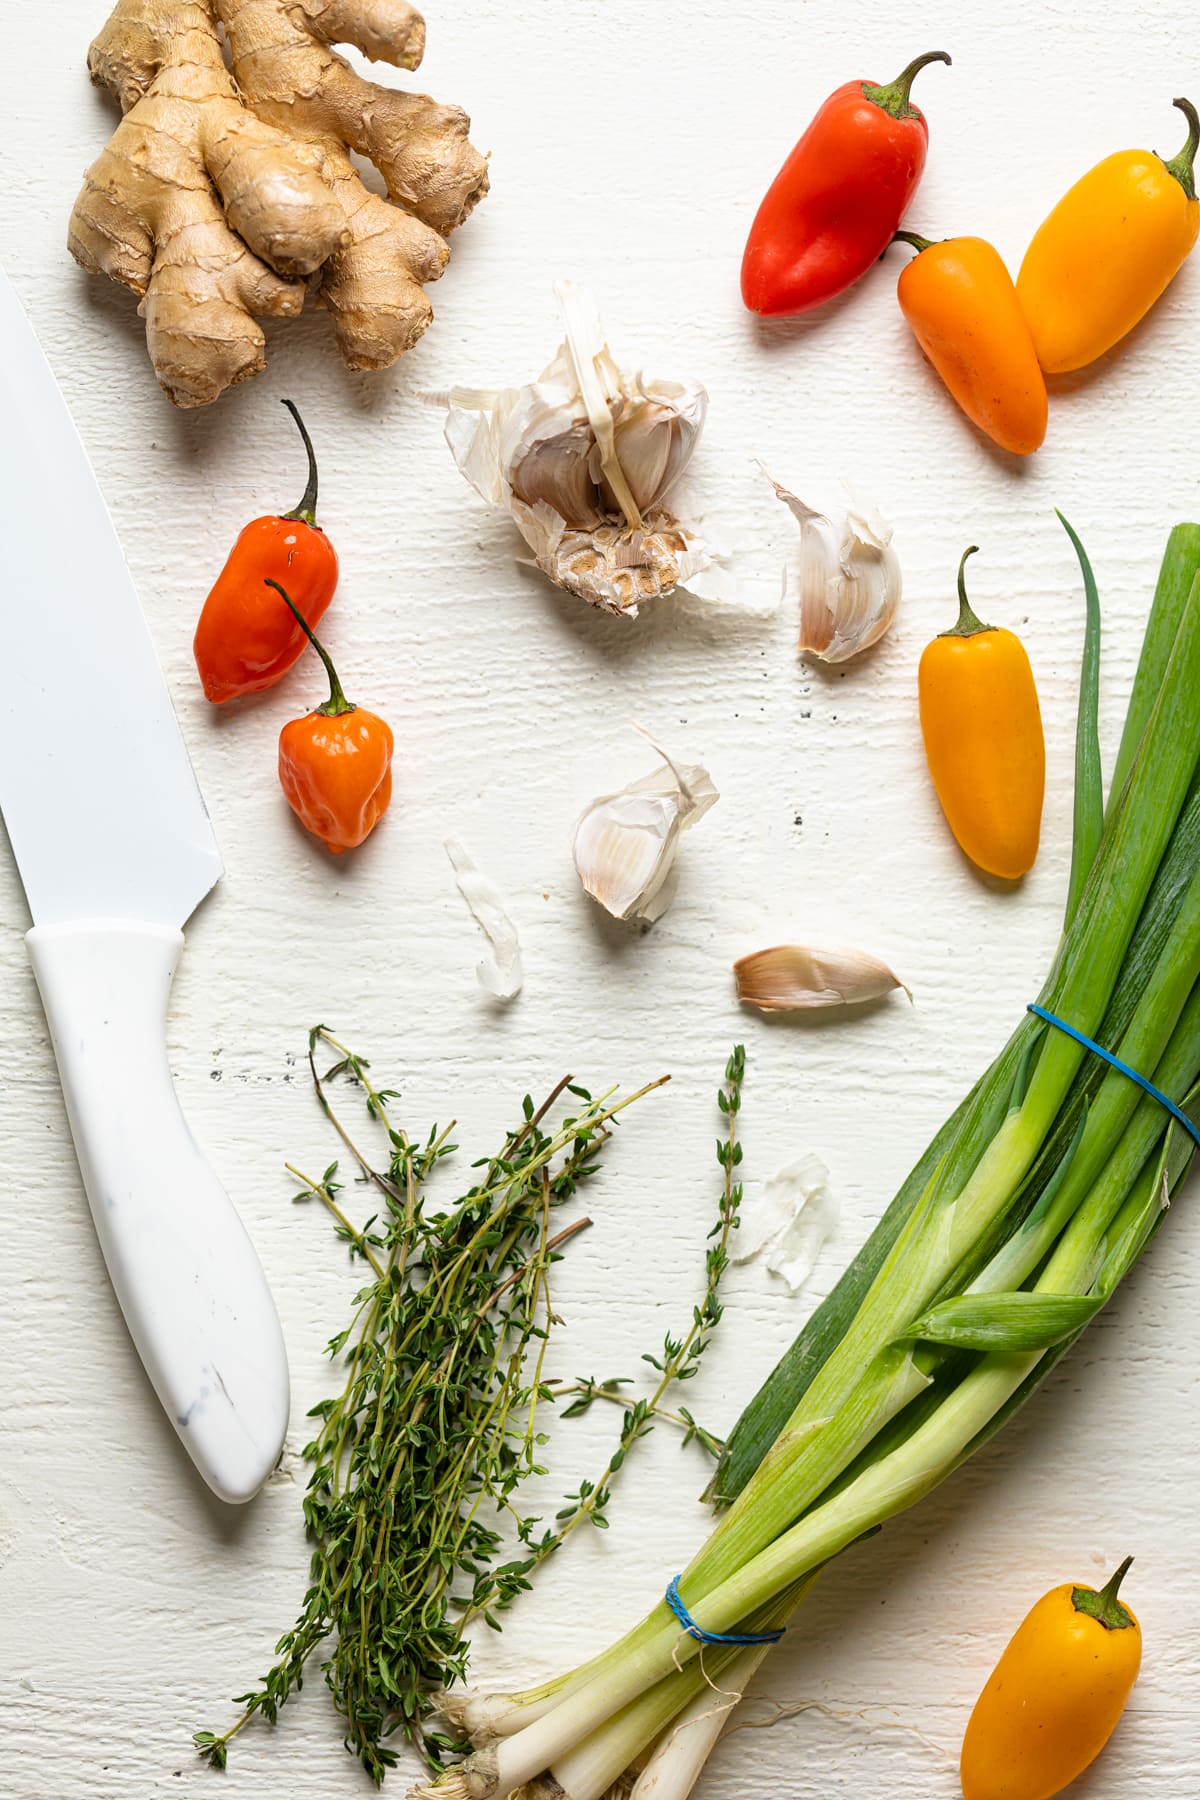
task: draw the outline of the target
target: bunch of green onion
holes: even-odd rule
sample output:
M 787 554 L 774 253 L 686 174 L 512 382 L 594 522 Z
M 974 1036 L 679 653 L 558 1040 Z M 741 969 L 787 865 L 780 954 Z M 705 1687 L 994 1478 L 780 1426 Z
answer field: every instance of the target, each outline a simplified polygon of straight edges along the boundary
M 942 1128 L 828 1299 L 818 1308 L 732 1432 L 708 1495 L 726 1509 L 682 1576 L 679 1590 L 694 1622 L 707 1633 L 764 1632 L 785 1624 L 824 1564 L 938 1485 L 1016 1410 L 1110 1296 L 1156 1231 L 1195 1145 L 1160 1102 L 1072 1038 L 1027 1013 L 996 1060 Z M 1073 531 L 1088 597 L 1077 741 L 1074 846 L 1065 928 L 1039 1003 L 1137 1068 L 1193 1119 L 1200 1114 L 1200 525 L 1178 525 L 1168 540 L 1105 810 L 1097 739 L 1099 611 L 1092 571 Z M 428 1800 L 488 1800 L 489 1795 L 596 1800 L 634 1771 L 634 1800 L 680 1800 L 689 1793 L 728 1713 L 718 1695 L 740 1694 L 768 1646 L 701 1646 L 661 1601 L 619 1642 L 567 1676 L 513 1697 L 460 1696 L 456 1715 L 480 1748 L 419 1795 Z

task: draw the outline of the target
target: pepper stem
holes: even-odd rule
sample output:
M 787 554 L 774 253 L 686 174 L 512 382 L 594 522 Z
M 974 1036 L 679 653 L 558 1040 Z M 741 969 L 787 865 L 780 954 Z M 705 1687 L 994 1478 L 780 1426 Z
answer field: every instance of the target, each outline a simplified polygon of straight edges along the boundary
M 936 240 L 931 240 L 918 234 L 900 228 L 894 233 L 890 242 L 894 244 L 900 242 L 908 244 L 920 253 L 934 247 Z
M 1119 1588 L 1134 1559 L 1130 1555 L 1121 1564 L 1104 1588 L 1098 1592 L 1088 1588 L 1077 1587 L 1072 1590 L 1072 1604 L 1075 1609 L 1095 1619 L 1108 1630 L 1126 1629 L 1136 1624 L 1133 1616 L 1117 1597 Z
M 965 570 L 967 559 L 973 554 L 977 553 L 978 547 L 973 545 L 964 550 L 958 569 L 957 586 L 959 605 L 959 615 L 955 625 L 939 635 L 966 637 L 992 629 L 978 618 L 971 606 L 966 593 Z
M 315 528 L 316 524 L 315 514 L 318 491 L 318 472 L 314 449 L 310 437 L 297 408 L 290 399 L 283 399 L 281 403 L 288 409 L 300 432 L 308 459 L 308 475 L 306 487 L 299 503 L 293 510 L 282 515 L 285 519 L 302 521 Z
M 329 701 L 312 710 L 324 716 L 338 716 L 356 711 L 355 705 L 347 700 L 330 657 L 282 585 L 270 577 L 264 579 L 265 584 L 276 591 L 284 601 L 321 659 L 329 678 L 331 691 Z
M 921 55 L 912 61 L 892 83 L 881 86 L 864 82 L 862 88 L 863 95 L 894 118 L 900 120 L 918 116 L 918 110 L 910 104 L 910 92 L 915 75 L 927 65 L 936 61 L 950 65 L 953 58 L 946 52 L 936 51 Z
M 1183 112 L 1188 122 L 1188 135 L 1182 150 L 1171 160 L 1164 159 L 1166 168 L 1179 182 L 1189 200 L 1196 200 L 1195 161 L 1200 145 L 1200 116 L 1192 102 L 1184 97 L 1178 97 L 1173 100 L 1173 105 Z

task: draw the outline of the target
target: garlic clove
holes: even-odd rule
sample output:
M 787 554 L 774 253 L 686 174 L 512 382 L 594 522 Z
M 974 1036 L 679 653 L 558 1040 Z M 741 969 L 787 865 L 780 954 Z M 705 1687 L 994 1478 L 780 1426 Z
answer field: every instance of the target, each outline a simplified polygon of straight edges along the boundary
M 615 411 L 614 448 L 630 490 L 643 514 L 660 504 L 686 467 L 699 436 L 707 408 L 707 392 L 696 384 L 660 384 L 660 391 L 671 389 L 669 399 L 640 392 L 623 400 Z M 593 454 L 592 475 L 605 504 L 614 511 L 619 504 L 601 468 L 598 451 Z
M 656 500 L 663 500 L 687 468 L 698 442 L 707 416 L 708 395 L 704 385 L 693 381 L 660 381 L 645 390 L 647 405 L 660 407 L 669 412 L 671 420 L 671 442 L 666 468 L 656 495 Z
M 849 641 L 839 629 L 839 617 L 851 632 L 854 624 L 848 617 L 853 605 L 847 606 L 839 592 L 841 565 L 834 524 L 824 515 L 801 508 L 803 503 L 798 501 L 790 508 L 801 524 L 801 538 L 798 565 L 798 583 L 800 606 L 800 626 L 798 644 L 801 651 L 835 663 L 845 642 Z
M 614 452 L 636 504 L 643 516 L 658 498 L 669 463 L 674 420 L 670 410 L 637 400 L 631 404 L 622 402 L 614 420 Z M 610 509 L 619 504 L 600 462 L 598 448 L 593 460 L 593 474 L 600 493 Z
M 739 1001 L 769 1013 L 846 1006 L 879 998 L 901 987 L 912 1001 L 911 992 L 887 965 L 874 956 L 855 950 L 826 950 L 787 944 L 756 951 L 737 960 L 733 965 Z
M 699 820 L 719 797 L 707 771 L 700 766 L 677 764 L 655 743 L 665 765 L 616 793 L 596 799 L 582 814 L 576 826 L 573 848 L 574 863 L 585 891 L 617 919 L 653 922 L 666 910 L 672 896 L 668 885 L 681 833 Z
M 604 510 L 597 497 L 589 466 L 596 445 L 587 421 L 583 420 L 552 437 L 536 439 L 523 450 L 513 463 L 510 477 L 514 494 L 528 506 L 549 506 L 569 526 L 582 531 L 604 524 Z
M 798 569 L 801 651 L 831 663 L 845 662 L 880 640 L 894 619 L 901 595 L 901 570 L 892 542 L 892 530 L 870 503 L 848 489 L 848 501 L 840 516 L 818 510 L 768 476 L 778 498 L 788 507 L 800 526 L 801 539 Z
M 657 917 L 652 904 L 671 866 L 678 829 L 679 812 L 673 796 L 627 793 L 607 796 L 586 810 L 577 827 L 574 845 L 575 864 L 585 890 L 617 919 Z

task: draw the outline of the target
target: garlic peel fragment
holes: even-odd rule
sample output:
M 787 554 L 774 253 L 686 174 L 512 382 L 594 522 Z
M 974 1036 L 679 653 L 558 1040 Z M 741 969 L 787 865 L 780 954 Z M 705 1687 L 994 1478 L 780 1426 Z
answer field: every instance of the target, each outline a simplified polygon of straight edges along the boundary
M 810 1154 L 781 1169 L 765 1183 L 762 1193 L 744 1200 L 740 1212 L 740 1226 L 731 1243 L 731 1258 L 739 1264 L 761 1255 L 771 1271 L 780 1275 L 794 1293 L 809 1279 L 822 1249 L 837 1227 L 838 1208 L 829 1187 L 829 1171 L 819 1158 Z
M 620 394 L 620 373 L 611 362 L 598 314 L 590 297 L 581 295 L 568 283 L 558 283 L 555 290 L 564 310 L 566 329 L 566 348 L 595 441 L 597 456 L 601 470 L 630 529 L 640 530 L 643 524 L 640 507 L 631 490 L 617 453 L 614 415 L 610 402 Z
M 880 640 L 890 627 L 899 604 L 902 584 L 899 562 L 892 544 L 892 529 L 873 506 L 847 487 L 844 506 L 823 511 L 809 504 L 767 475 L 778 498 L 792 513 L 800 527 L 801 538 L 798 577 L 800 612 L 799 649 L 832 664 L 847 661 Z
M 458 840 L 447 837 L 444 847 L 455 873 L 456 882 L 470 912 L 483 933 L 488 946 L 487 952 L 477 965 L 476 974 L 482 990 L 494 998 L 505 1001 L 516 997 L 523 985 L 523 968 L 518 935 L 498 888 L 476 864 Z
M 615 918 L 649 923 L 659 918 L 669 905 L 672 891 L 669 883 L 681 833 L 697 822 L 720 797 L 707 771 L 699 765 L 678 764 L 651 738 L 665 765 L 619 791 L 594 800 L 584 811 L 576 826 L 573 847 L 575 865 L 585 891 Z
M 510 513 L 540 569 L 557 585 L 612 613 L 634 617 L 641 603 L 682 585 L 701 598 L 728 599 L 728 585 L 717 551 L 665 506 L 665 499 L 690 460 L 706 418 L 707 392 L 698 382 L 646 378 L 620 369 L 607 343 L 592 297 L 563 281 L 556 289 L 565 317 L 565 340 L 539 380 L 523 387 L 497 390 L 458 388 L 423 398 L 448 409 L 444 435 L 460 470 L 486 502 Z
M 827 950 L 787 944 L 756 951 L 737 960 L 733 965 L 739 1001 L 769 1013 L 845 1006 L 876 999 L 901 987 L 911 1002 L 912 993 L 887 965 L 874 956 L 855 950 Z

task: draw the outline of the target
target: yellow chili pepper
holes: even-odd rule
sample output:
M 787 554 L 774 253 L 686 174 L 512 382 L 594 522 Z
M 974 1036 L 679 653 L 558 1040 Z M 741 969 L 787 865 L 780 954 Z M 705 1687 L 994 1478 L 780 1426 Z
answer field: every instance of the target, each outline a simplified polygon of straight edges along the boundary
M 1170 161 L 1148 150 L 1127 150 L 1108 156 L 1083 176 L 1061 199 L 1033 236 L 1017 279 L 1017 293 L 1028 321 L 1041 365 L 1048 373 L 1065 372 L 1090 364 L 1126 335 L 1152 307 L 1185 261 L 1200 235 L 1200 204 L 1197 200 L 1194 165 L 1200 141 L 1200 118 L 1191 102 L 1179 97 L 1173 102 L 1188 118 L 1188 138 L 1181 153 Z
M 964 1739 L 960 1769 L 964 1800 L 1052 1800 L 1095 1760 L 1116 1727 L 1140 1668 L 1142 1640 L 1137 1618 L 1116 1596 L 1132 1560 L 1128 1557 L 1102 1591 L 1067 1584 L 1051 1590 L 1029 1612 L 1006 1648 L 975 1706 Z
M 955 626 L 928 644 L 921 658 L 918 681 L 921 724 L 929 770 L 945 816 L 961 848 L 980 868 L 1013 880 L 1031 868 L 1037 854 L 1044 792 L 1045 756 L 1041 716 L 1032 670 L 1023 644 L 1012 632 L 983 625 L 970 607 L 965 590 L 965 563 L 978 546 L 971 546 L 963 553 L 958 572 L 959 618 Z

